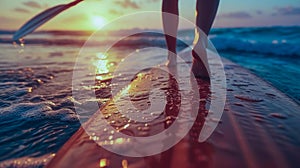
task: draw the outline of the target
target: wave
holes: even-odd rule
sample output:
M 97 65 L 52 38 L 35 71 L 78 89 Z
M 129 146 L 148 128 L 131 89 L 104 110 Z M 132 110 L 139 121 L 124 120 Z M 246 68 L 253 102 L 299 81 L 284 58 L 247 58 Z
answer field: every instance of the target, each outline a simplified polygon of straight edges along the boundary
M 270 42 L 263 42 L 254 40 L 242 39 L 234 38 L 214 37 L 215 38 L 211 38 L 211 40 L 218 51 L 231 52 L 237 51 L 242 52 L 252 53 L 263 54 L 268 54 L 280 56 L 289 56 L 291 57 L 300 56 L 300 47 L 297 45 L 293 43 L 289 43 L 288 41 L 284 40 L 274 40 Z
M 295 26 L 287 27 L 281 27 L 276 27 L 243 28 L 217 28 L 212 30 L 210 38 L 218 51 L 225 52 L 244 52 L 262 54 L 270 54 L 280 56 L 289 56 L 291 57 L 300 55 L 300 46 L 296 45 L 300 43 L 300 27 Z M 152 31 L 147 29 L 147 33 L 137 34 L 121 40 L 122 34 L 126 31 L 132 32 L 134 30 L 122 30 L 106 33 L 98 32 L 99 38 L 95 38 L 96 40 L 91 43 L 91 47 L 100 45 L 102 46 L 112 42 L 118 42 L 115 46 L 130 47 L 138 47 L 142 46 L 146 47 L 153 46 L 165 47 L 166 46 L 164 37 L 162 33 L 155 33 L 162 31 L 156 30 Z M 85 43 L 91 33 L 92 32 L 78 31 L 45 31 L 43 32 L 37 32 L 25 39 L 25 44 L 42 45 L 59 45 L 61 46 L 68 45 L 80 47 Z M 184 30 L 180 30 L 178 34 L 184 41 L 178 41 L 178 46 L 182 48 L 191 44 L 193 40 L 194 32 L 191 28 Z M 11 37 L 12 31 L 0 31 L 0 43 L 12 43 Z
M 1 122 L 10 120 L 35 121 L 45 119 L 54 119 L 58 120 L 71 122 L 76 121 L 78 121 L 78 117 L 75 112 L 67 108 L 57 109 L 59 110 L 55 110 L 52 108 L 56 106 L 53 102 L 47 101 L 49 102 L 29 103 L 22 103 L 14 104 L 8 107 L 0 109 Z
M 248 34 L 263 35 L 270 34 L 279 36 L 284 35 L 295 34 L 299 34 L 300 30 L 300 26 L 284 26 L 286 27 L 280 26 L 273 26 L 271 27 L 256 27 L 246 28 L 248 27 L 242 28 L 216 28 L 212 29 L 210 33 L 213 34 L 237 34 L 242 35 Z
M 216 49 L 221 52 L 233 52 L 235 51 L 262 54 L 269 54 L 281 56 L 300 56 L 300 46 L 297 45 L 286 40 L 273 40 L 269 42 L 264 42 L 256 40 L 245 39 L 222 37 L 217 37 L 219 36 L 210 38 Z M 137 39 L 129 39 L 120 41 L 116 43 L 115 47 L 155 47 L 153 46 L 160 47 L 166 47 L 165 40 L 162 38 L 158 39 L 142 38 Z M 83 46 L 86 40 L 82 40 L 62 39 L 58 40 L 52 39 L 29 39 L 25 41 L 25 45 L 48 45 L 71 46 L 75 46 L 79 47 Z M 94 41 L 93 43 L 89 43 L 91 47 L 96 46 L 102 46 L 115 41 Z M 183 48 L 190 45 L 192 41 L 184 42 L 179 41 L 177 45 L 181 48 Z M 0 39 L 0 43 L 12 44 L 12 40 L 6 40 Z

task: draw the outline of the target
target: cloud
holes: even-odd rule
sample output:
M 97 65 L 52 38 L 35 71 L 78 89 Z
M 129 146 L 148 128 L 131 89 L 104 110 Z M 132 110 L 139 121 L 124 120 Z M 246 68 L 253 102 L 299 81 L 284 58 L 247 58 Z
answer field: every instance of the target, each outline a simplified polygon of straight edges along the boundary
M 22 13 L 30 13 L 30 11 L 26 9 L 22 8 L 15 8 L 14 11 Z
M 300 7 L 296 7 L 289 6 L 285 7 L 282 7 L 276 8 L 275 7 L 276 11 L 275 15 L 279 14 L 280 15 L 299 15 L 300 13 Z
M 40 4 L 34 1 L 30 1 L 22 3 L 26 6 L 33 8 L 41 9 L 42 7 Z
M 21 21 L 14 18 L 2 16 L 0 16 L 1 28 L 2 29 L 11 29 L 12 27 L 13 24 L 14 26 L 20 22 Z
M 137 3 L 131 0 L 119 0 L 115 1 L 115 4 L 119 5 L 124 8 L 128 8 L 139 9 L 140 7 Z
M 88 17 L 86 15 L 82 14 L 75 14 L 77 15 L 70 16 L 66 18 L 65 18 L 61 21 L 64 23 L 68 23 L 66 24 L 71 23 L 78 22 L 79 20 L 83 21 L 81 20 L 88 20 Z
M 242 12 L 234 12 L 226 13 L 219 15 L 219 17 L 224 18 L 231 18 L 244 19 L 253 17 L 249 14 L 250 13 L 244 12 L 240 11 Z

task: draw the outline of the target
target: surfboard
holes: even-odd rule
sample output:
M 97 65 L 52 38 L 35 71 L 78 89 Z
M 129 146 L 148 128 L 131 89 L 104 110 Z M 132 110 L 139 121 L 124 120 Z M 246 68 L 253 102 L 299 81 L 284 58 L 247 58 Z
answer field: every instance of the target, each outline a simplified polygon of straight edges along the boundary
M 159 68 L 150 68 L 137 73 L 128 86 L 117 94 L 94 114 L 63 146 L 56 154 L 46 167 L 164 167 L 292 167 L 296 167 L 299 163 L 300 153 L 299 114 L 299 105 L 265 81 L 245 69 L 226 59 L 222 59 L 226 76 L 226 102 L 221 119 L 210 117 L 209 104 L 214 98 L 210 90 L 212 83 L 206 80 L 196 79 L 197 86 L 193 89 L 199 94 L 199 98 L 184 96 L 180 91 L 180 84 L 169 72 Z M 187 134 L 167 150 L 156 154 L 142 157 L 126 156 L 114 153 L 110 149 L 114 147 L 126 152 L 139 150 L 131 147 L 131 137 L 147 137 L 156 135 L 172 126 L 178 117 L 181 106 L 184 114 L 196 110 L 197 114 L 194 122 Z M 150 99 L 151 95 L 150 90 L 154 87 L 159 90 L 162 95 L 155 95 L 153 100 L 162 96 L 166 97 L 163 111 L 150 108 L 151 103 Z M 205 126 L 205 122 L 216 123 L 217 127 L 205 141 L 199 143 L 199 137 Z M 132 109 L 133 106 L 141 111 L 150 109 L 145 115 L 141 115 L 148 122 L 136 122 L 126 115 L 137 112 Z M 155 144 L 168 145 L 162 141 L 154 141 L 142 147 L 151 150 Z M 128 139 L 116 137 L 117 132 L 129 135 Z M 131 104 L 123 103 L 125 94 L 130 98 Z M 184 56 L 191 56 L 191 49 L 180 53 Z M 184 130 L 184 125 L 178 125 L 177 131 Z M 109 129 L 107 125 L 100 124 L 104 121 L 115 129 Z M 186 103 L 182 103 L 182 99 L 187 99 Z M 136 113 L 136 120 L 140 116 Z M 154 119 L 148 121 L 146 117 Z M 190 105 L 196 102 L 196 106 Z M 188 71 L 181 74 L 188 74 Z M 187 107 L 196 107 L 195 109 Z

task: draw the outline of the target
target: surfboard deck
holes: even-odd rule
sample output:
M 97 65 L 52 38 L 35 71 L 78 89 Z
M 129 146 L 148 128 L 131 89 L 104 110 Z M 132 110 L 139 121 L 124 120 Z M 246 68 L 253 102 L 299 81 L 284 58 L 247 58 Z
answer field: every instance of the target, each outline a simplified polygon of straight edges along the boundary
M 176 105 L 178 101 L 178 93 L 176 89 L 176 81 L 163 71 L 155 70 L 143 71 L 129 84 L 136 87 L 129 87 L 128 91 L 134 101 L 133 105 L 141 109 L 146 108 L 149 103 L 147 88 L 149 87 L 149 83 L 163 90 L 168 97 L 169 104 L 162 115 L 161 115 L 154 121 L 147 123 L 136 123 L 118 113 L 113 103 L 119 100 L 122 101 L 122 94 L 117 95 L 103 107 L 96 112 L 85 124 L 85 128 L 97 128 L 97 133 L 91 136 L 81 127 L 64 145 L 46 167 L 192 167 L 296 167 L 299 163 L 298 158 L 300 158 L 300 145 L 299 122 L 300 117 L 298 113 L 300 108 L 298 104 L 266 82 L 251 73 L 247 70 L 225 59 L 223 60 L 227 81 L 227 96 L 225 108 L 221 120 L 216 129 L 206 142 L 199 143 L 198 138 L 207 114 L 207 104 L 211 98 L 209 89 L 210 83 L 205 80 L 198 79 L 197 82 L 200 95 L 198 116 L 192 128 L 186 136 L 178 143 L 167 151 L 152 156 L 142 157 L 127 157 L 119 155 L 109 151 L 97 144 L 94 140 L 99 141 L 110 138 L 114 134 L 101 125 L 97 125 L 97 121 L 105 119 L 117 130 L 128 135 L 145 137 L 156 134 L 161 131 L 168 128 L 175 120 L 178 110 Z M 100 113 L 104 115 L 104 119 L 100 117 Z M 124 110 L 128 106 L 124 103 Z M 111 145 L 115 145 L 113 140 Z M 188 50 L 187 55 L 191 53 Z

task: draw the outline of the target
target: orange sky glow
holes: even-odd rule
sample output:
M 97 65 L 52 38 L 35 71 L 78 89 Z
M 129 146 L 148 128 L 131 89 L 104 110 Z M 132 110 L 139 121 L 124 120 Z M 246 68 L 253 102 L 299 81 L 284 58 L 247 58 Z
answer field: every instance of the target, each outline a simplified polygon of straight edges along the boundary
M 76 6 L 69 9 L 60 14 L 49 22 L 38 29 L 41 30 L 95 30 L 104 25 L 122 16 L 136 12 L 151 11 L 160 11 L 161 7 L 161 0 L 86 0 Z M 265 5 L 263 4 L 257 5 L 260 0 L 246 0 L 242 1 L 238 0 L 229 0 L 223 1 L 221 0 L 217 17 L 214 24 L 214 27 L 246 27 L 282 25 L 299 25 L 300 8 L 296 1 L 292 0 L 281 1 L 277 0 L 272 1 L 272 4 Z M 49 1 L 31 0 L 1 0 L 0 5 L 0 19 L 1 25 L 0 29 L 9 30 L 15 30 L 21 27 L 26 21 L 47 8 L 60 4 L 72 2 L 72 0 L 53 0 Z M 117 29 L 123 29 L 138 28 L 161 29 L 160 19 L 149 20 L 146 18 L 139 20 L 133 19 L 114 28 Z M 194 21 L 195 0 L 179 0 L 180 4 L 180 15 L 189 20 Z

